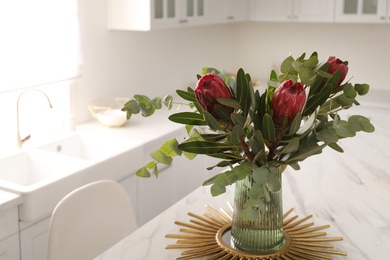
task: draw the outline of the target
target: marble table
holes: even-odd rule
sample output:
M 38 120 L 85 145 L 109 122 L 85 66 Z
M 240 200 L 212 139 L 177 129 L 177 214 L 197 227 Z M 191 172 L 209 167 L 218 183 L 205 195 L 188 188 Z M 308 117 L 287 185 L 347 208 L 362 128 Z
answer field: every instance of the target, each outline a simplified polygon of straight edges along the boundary
M 309 215 L 313 215 L 312 221 L 317 225 L 332 225 L 327 231 L 329 237 L 344 237 L 343 241 L 333 242 L 335 249 L 347 252 L 348 257 L 334 256 L 333 259 L 349 259 L 353 260 L 368 259 L 390 259 L 390 170 L 387 166 L 390 160 L 390 108 L 361 108 L 358 113 L 369 117 L 377 129 L 373 134 L 360 133 L 355 138 L 342 140 L 340 144 L 345 152 L 340 154 L 327 147 L 321 155 L 312 157 L 301 163 L 301 170 L 297 171 L 287 168 L 283 176 L 283 201 L 285 210 L 293 208 L 296 215 L 303 217 Z M 207 211 L 203 205 L 207 204 L 216 209 L 223 208 L 227 209 L 226 202 L 233 200 L 233 186 L 226 193 L 217 197 L 212 197 L 209 192 L 209 187 L 200 187 L 187 196 L 96 258 L 97 260 L 126 259 L 149 260 L 162 259 L 174 259 L 180 256 L 181 251 L 176 249 L 165 250 L 165 245 L 174 244 L 174 239 L 164 238 L 167 233 L 179 234 L 179 226 L 175 225 L 174 221 L 189 221 L 188 211 L 199 214 Z

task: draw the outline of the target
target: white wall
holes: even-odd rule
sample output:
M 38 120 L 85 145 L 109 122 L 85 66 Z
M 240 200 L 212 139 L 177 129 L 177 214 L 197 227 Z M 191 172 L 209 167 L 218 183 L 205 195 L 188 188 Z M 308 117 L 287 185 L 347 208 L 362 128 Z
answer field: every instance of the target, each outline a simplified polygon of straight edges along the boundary
M 267 78 L 270 71 L 290 53 L 296 56 L 304 52 L 310 53 L 315 50 L 319 52 L 321 59 L 325 59 L 331 54 L 350 61 L 350 76 L 354 76 L 354 81 L 364 81 L 371 84 L 373 89 L 387 90 L 386 77 L 390 70 L 389 59 L 390 61 L 390 25 L 356 25 L 322 24 L 264 23 L 245 23 L 233 25 L 222 25 L 164 30 L 147 32 L 109 31 L 106 25 L 106 0 L 82 0 L 81 5 L 82 29 L 82 40 L 84 56 L 83 76 L 72 87 L 73 112 L 78 118 L 78 122 L 83 122 L 91 119 L 86 106 L 91 100 L 107 96 L 131 96 L 135 94 L 146 94 L 150 96 L 172 94 L 176 88 L 183 88 L 196 83 L 196 75 L 203 66 L 213 66 L 233 73 L 241 66 L 255 78 Z M 378 97 L 387 102 L 388 92 L 382 91 Z

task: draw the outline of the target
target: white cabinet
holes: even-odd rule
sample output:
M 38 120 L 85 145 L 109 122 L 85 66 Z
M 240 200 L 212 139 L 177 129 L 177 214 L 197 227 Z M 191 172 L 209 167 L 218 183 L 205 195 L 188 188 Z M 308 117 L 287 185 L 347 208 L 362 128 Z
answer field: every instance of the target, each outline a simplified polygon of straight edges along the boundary
M 0 260 L 15 260 L 20 259 L 19 250 L 19 233 L 18 222 L 18 211 L 16 206 L 9 209 L 0 212 Z
M 335 19 L 336 22 L 357 23 L 383 23 L 390 22 L 390 0 L 336 0 Z
M 108 0 L 108 25 L 109 29 L 126 30 L 139 30 L 143 31 L 167 28 L 174 28 L 190 26 L 205 25 L 243 21 L 248 19 L 247 9 L 248 7 L 248 0 L 141 0 Z
M 251 20 L 258 21 L 290 22 L 334 22 L 334 0 L 250 0 L 250 16 Z
M 196 25 L 202 24 L 205 16 L 205 0 L 132 0 L 108 0 L 108 25 L 109 29 L 128 30 L 139 30 L 144 31 L 156 29 L 171 28 Z
M 47 259 L 48 241 L 48 236 L 50 220 L 50 217 L 49 217 L 37 223 L 35 223 L 31 226 L 27 227 L 20 232 L 21 260 L 38 260 Z
M 208 24 L 224 23 L 239 22 L 248 20 L 248 0 L 206 0 L 206 19 Z

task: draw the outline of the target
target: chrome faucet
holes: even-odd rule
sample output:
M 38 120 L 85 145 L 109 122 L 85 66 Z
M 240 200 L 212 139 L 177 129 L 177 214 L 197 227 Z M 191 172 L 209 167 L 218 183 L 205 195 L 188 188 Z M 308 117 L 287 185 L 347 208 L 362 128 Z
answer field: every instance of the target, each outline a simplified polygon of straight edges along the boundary
M 19 126 L 19 101 L 22 95 L 29 91 L 37 91 L 41 93 L 46 97 L 49 104 L 50 108 L 52 108 L 52 105 L 50 100 L 48 96 L 42 91 L 38 89 L 27 89 L 20 94 L 17 99 L 17 136 L 17 144 L 18 148 L 21 148 L 23 143 L 28 140 L 31 136 L 32 135 L 27 135 L 26 137 L 22 138 L 21 138 Z

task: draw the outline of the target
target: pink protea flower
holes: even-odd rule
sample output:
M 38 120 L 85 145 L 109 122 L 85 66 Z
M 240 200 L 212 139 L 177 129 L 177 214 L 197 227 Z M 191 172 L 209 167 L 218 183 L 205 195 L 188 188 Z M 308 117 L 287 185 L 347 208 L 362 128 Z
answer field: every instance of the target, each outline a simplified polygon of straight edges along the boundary
M 306 101 L 306 94 L 302 84 L 298 82 L 294 84 L 292 80 L 285 81 L 275 90 L 273 98 L 271 102 L 271 108 L 273 112 L 273 120 L 276 125 L 281 126 L 283 125 L 284 118 L 287 117 L 287 126 L 291 125 L 292 121 L 298 113 L 302 111 Z
M 221 119 L 216 110 L 217 106 L 224 108 L 229 114 L 233 112 L 233 108 L 225 106 L 219 103 L 216 99 L 223 98 L 233 99 L 234 98 L 230 88 L 226 84 L 222 78 L 215 74 L 212 73 L 204 75 L 202 78 L 200 78 L 194 91 L 197 100 L 201 107 L 212 115 L 217 119 Z
M 328 73 L 331 74 L 335 73 L 337 70 L 341 70 L 340 78 L 339 79 L 336 85 L 335 89 L 338 89 L 341 84 L 344 80 L 348 72 L 348 63 L 347 61 L 343 61 L 338 58 L 337 58 L 334 56 L 330 56 L 327 61 L 329 64 Z

